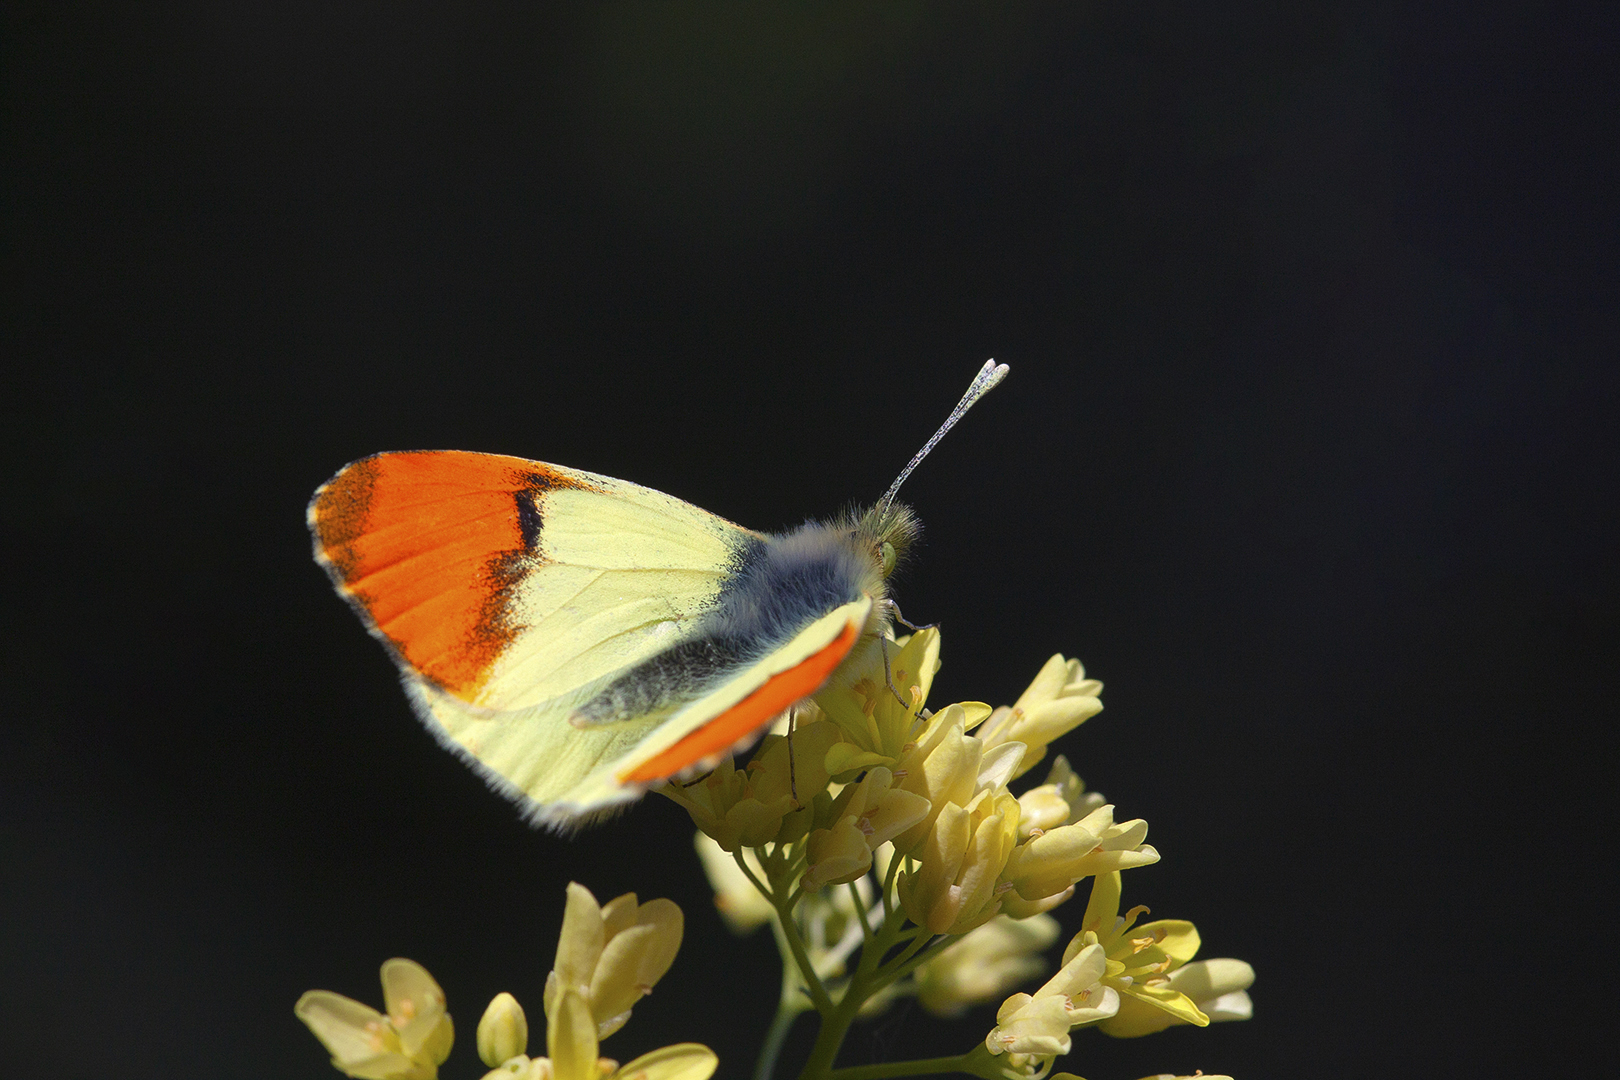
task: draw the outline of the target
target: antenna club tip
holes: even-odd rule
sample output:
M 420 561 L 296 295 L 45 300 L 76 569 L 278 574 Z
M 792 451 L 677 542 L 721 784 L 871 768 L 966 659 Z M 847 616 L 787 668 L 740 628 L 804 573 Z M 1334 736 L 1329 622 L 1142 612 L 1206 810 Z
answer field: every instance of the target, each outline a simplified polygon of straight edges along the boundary
M 902 484 L 911 472 L 975 402 L 1002 380 L 1009 371 L 1008 364 L 996 364 L 992 357 L 982 366 L 965 394 L 943 424 L 906 466 L 879 502 L 880 509 L 886 512 Z
M 974 385 L 981 393 L 988 390 L 998 384 L 1009 373 L 1009 366 L 1005 364 L 997 364 L 993 358 L 986 361 L 974 379 Z

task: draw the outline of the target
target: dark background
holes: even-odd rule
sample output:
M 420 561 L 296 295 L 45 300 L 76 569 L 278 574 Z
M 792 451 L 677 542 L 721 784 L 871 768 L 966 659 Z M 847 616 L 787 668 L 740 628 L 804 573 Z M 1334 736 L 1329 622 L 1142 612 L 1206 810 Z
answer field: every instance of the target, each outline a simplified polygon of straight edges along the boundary
M 6 733 L 0 779 L 0 1073 L 21 1078 L 333 1077 L 290 1007 L 311 986 L 377 1001 L 376 965 L 393 954 L 421 960 L 444 984 L 462 1036 L 444 1077 L 477 1077 L 471 1033 L 490 995 L 510 989 L 539 1017 L 566 882 L 678 899 L 689 921 L 677 967 L 606 1050 L 622 1059 L 677 1039 L 710 1043 L 727 1077 L 746 1075 L 777 989 L 769 941 L 730 939 L 713 916 L 683 816 L 659 799 L 571 842 L 533 831 L 413 721 L 390 666 L 310 562 L 302 510 L 312 489 L 348 460 L 381 449 L 440 447 L 513 453 L 633 479 L 761 529 L 876 498 L 990 355 L 1014 371 L 907 485 L 928 542 L 899 590 L 909 616 L 944 623 L 946 663 L 933 699 L 1010 701 L 1051 651 L 1077 655 L 1107 684 L 1107 710 L 1061 744 L 1089 784 L 1150 823 L 1163 862 L 1128 874 L 1126 900 L 1199 922 L 1207 954 L 1255 963 L 1256 1020 L 1121 1044 L 1088 1034 L 1061 1066 L 1099 1080 L 1197 1068 L 1254 1077 L 1577 1073 L 1609 995 L 1617 576 L 1617 319 L 1614 5 L 1111 3 L 1037 5 L 608 4 L 463 3 L 8 5 L 5 21 L 5 628 Z M 907 1008 L 856 1030 L 846 1063 L 960 1051 L 989 1028 L 989 1009 L 949 1026 Z

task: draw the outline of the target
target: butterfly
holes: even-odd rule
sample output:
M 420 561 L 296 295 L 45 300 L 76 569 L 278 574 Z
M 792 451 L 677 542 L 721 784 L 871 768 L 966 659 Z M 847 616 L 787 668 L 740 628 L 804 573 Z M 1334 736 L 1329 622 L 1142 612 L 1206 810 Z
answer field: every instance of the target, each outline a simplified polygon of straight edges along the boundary
M 509 456 L 455 451 L 386 452 L 352 462 L 316 491 L 307 512 L 316 561 L 397 664 L 409 700 L 430 731 L 521 807 L 529 821 L 566 830 L 616 810 L 664 781 L 713 767 L 726 752 L 747 744 L 793 705 L 861 669 L 886 650 L 896 613 L 887 582 L 920 533 L 916 517 L 893 497 L 908 475 L 974 402 L 1002 379 L 1008 367 L 987 362 L 948 419 L 871 509 L 773 534 L 752 531 L 659 491 L 602 475 Z

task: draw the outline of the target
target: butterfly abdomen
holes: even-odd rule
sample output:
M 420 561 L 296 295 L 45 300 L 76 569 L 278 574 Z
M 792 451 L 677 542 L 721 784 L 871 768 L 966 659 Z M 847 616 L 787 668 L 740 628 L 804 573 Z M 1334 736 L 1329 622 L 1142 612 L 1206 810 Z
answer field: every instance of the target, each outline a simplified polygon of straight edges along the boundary
M 626 720 L 646 715 L 671 711 L 675 707 L 701 695 L 702 691 L 725 680 L 728 675 L 746 665 L 750 655 L 745 642 L 717 637 L 707 636 L 680 643 L 642 662 L 618 677 L 571 713 L 570 720 L 578 727 Z

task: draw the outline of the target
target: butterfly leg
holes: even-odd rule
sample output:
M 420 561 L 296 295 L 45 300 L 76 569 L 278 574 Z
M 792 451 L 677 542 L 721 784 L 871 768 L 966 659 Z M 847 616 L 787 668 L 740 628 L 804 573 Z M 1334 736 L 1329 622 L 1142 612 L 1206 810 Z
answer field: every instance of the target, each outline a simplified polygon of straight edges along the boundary
M 896 602 L 891 599 L 886 601 L 894 621 L 914 632 L 930 629 L 936 629 L 940 624 L 932 623 L 919 626 L 911 623 L 902 616 Z
M 795 750 L 793 743 L 798 708 L 796 705 L 791 707 L 788 712 L 789 723 L 786 735 L 788 746 L 788 759 L 790 786 L 790 795 L 796 807 L 802 806 L 797 797 L 795 759 Z
M 909 710 L 912 704 L 896 688 L 892 678 L 891 668 L 887 651 L 887 638 L 879 633 L 878 640 L 882 657 L 886 685 L 897 701 L 905 708 Z
M 910 623 L 901 615 L 897 602 L 892 599 L 884 599 L 894 621 L 899 623 L 914 632 L 938 628 L 938 623 L 927 624 L 920 626 Z M 885 676 L 890 689 L 906 708 L 910 709 L 910 703 L 901 698 L 899 693 L 893 684 L 889 669 L 886 646 L 882 646 L 885 670 Z M 924 707 L 919 714 L 925 719 L 931 718 L 932 711 Z M 883 640 L 880 636 L 880 646 Z

